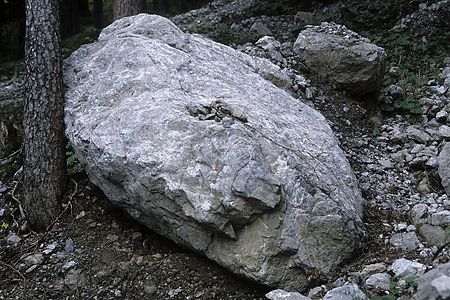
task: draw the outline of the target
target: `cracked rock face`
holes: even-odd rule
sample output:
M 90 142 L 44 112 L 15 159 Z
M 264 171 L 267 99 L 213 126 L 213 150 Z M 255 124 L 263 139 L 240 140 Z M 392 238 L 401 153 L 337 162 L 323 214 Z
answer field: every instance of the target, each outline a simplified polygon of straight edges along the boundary
M 119 20 L 103 30 L 97 43 L 83 46 L 64 62 L 64 78 L 66 89 L 66 133 L 92 182 L 99 186 L 114 204 L 121 207 L 141 223 L 183 245 L 207 256 L 233 272 L 264 284 L 289 290 L 303 290 L 307 285 L 307 277 L 319 273 L 322 279 L 331 278 L 338 265 L 349 259 L 361 247 L 365 233 L 362 221 L 362 198 L 352 171 L 323 116 L 278 87 L 290 87 L 289 78 L 276 66 L 264 59 L 254 58 L 196 35 L 185 34 L 168 20 L 160 16 L 142 14 Z
M 299 33 L 293 49 L 310 69 L 329 81 L 337 84 L 351 93 L 360 96 L 369 93 L 379 92 L 382 87 L 384 76 L 386 57 L 384 49 L 370 43 L 370 40 L 361 36 L 342 25 L 338 25 L 334 23 L 323 22 L 320 26 L 307 26 L 307 28 Z

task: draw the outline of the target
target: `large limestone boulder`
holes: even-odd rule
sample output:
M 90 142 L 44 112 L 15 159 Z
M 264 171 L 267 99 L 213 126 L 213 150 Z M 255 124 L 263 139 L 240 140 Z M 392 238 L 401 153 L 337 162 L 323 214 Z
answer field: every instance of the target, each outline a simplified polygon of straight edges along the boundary
M 277 67 L 266 60 L 254 58 L 197 35 L 185 34 L 168 20 L 160 16 L 141 14 L 116 21 L 102 31 L 98 42 L 81 47 L 64 63 L 64 80 L 66 87 L 66 133 L 91 180 L 100 187 L 113 203 L 121 207 L 141 223 L 182 245 L 205 255 L 235 273 L 273 287 L 295 290 L 306 288 L 308 276 L 320 274 L 320 280 L 329 278 L 340 264 L 351 258 L 363 243 L 362 198 L 352 171 L 324 117 L 277 86 L 289 87 L 289 80 Z
M 306 29 L 299 33 L 293 49 L 310 69 L 329 81 L 337 84 L 342 88 L 357 96 L 380 91 L 383 84 L 386 56 L 384 49 L 370 43 L 369 40 L 346 28 L 345 26 L 332 23 L 323 22 L 320 26 L 313 26 L 309 25 Z

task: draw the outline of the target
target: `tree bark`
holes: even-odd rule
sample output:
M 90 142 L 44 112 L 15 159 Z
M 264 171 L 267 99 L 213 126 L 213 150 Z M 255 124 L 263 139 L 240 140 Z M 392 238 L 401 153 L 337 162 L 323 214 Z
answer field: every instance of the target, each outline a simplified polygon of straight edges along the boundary
M 114 21 L 120 19 L 124 17 L 136 15 L 140 13 L 141 11 L 141 0 L 114 0 L 113 3 L 113 19 Z
M 29 224 L 34 230 L 43 230 L 56 219 L 61 209 L 59 200 L 65 191 L 67 180 L 67 172 L 65 152 L 64 119 L 62 75 L 62 61 L 60 31 L 60 0 L 26 0 L 26 25 L 24 103 L 23 126 L 23 151 L 24 155 L 23 170 L 24 174 L 22 191 L 23 205 L 26 211 Z

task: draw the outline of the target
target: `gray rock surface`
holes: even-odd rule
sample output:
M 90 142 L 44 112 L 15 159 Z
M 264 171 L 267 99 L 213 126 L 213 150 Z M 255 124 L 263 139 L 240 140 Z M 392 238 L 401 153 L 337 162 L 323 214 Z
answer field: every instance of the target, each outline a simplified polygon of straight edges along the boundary
M 402 258 L 393 262 L 393 263 L 388 269 L 388 271 L 392 271 L 395 275 L 404 279 L 410 277 L 417 277 L 425 273 L 426 267 L 425 265 L 417 262 L 414 262 L 404 258 Z
M 323 299 L 324 300 L 352 300 L 356 299 L 363 300 L 368 300 L 368 297 L 359 289 L 358 285 L 354 284 L 347 284 L 341 287 L 335 288 L 326 293 Z
M 440 247 L 444 242 L 445 235 L 445 231 L 442 227 L 438 226 L 433 226 L 429 224 L 424 224 L 420 227 L 419 232 L 426 240 L 428 246 L 435 246 Z
M 274 35 L 273 34 L 272 32 L 262 21 L 258 20 L 250 27 L 250 31 L 253 32 L 254 32 L 259 35 L 268 36 Z
M 439 175 L 441 179 L 442 184 L 445 189 L 447 195 L 450 195 L 450 142 L 447 142 L 440 153 L 438 157 L 438 169 Z
M 370 289 L 376 291 L 387 291 L 390 289 L 389 286 L 391 282 L 391 276 L 387 273 L 378 273 L 371 275 L 365 282 L 367 289 Z
M 379 273 L 386 271 L 386 265 L 383 263 L 378 263 L 374 264 L 365 266 L 363 270 L 361 272 L 361 276 L 364 278 L 366 278 L 374 274 Z
M 307 66 L 312 70 L 328 80 L 337 83 L 343 88 L 354 94 L 359 96 L 368 93 L 375 92 L 379 92 L 382 86 L 386 59 L 386 54 L 383 49 L 373 44 L 367 39 L 348 29 L 344 26 L 331 23 L 324 22 L 319 26 L 306 26 L 306 29 L 300 32 L 294 45 L 294 52 L 298 54 Z
M 406 132 L 408 136 L 408 138 L 422 144 L 426 144 L 432 141 L 432 139 L 430 135 L 424 130 L 419 127 L 420 126 L 414 125 L 410 125 L 406 130 Z
M 412 251 L 419 247 L 421 244 L 415 232 L 408 232 L 406 233 L 399 233 L 393 234 L 393 235 L 390 240 L 390 243 L 395 246 L 400 248 L 405 251 Z
M 123 208 L 139 222 L 181 244 L 207 256 L 233 272 L 267 285 L 292 290 L 303 289 L 309 276 L 319 269 L 324 278 L 331 277 L 339 264 L 350 257 L 361 246 L 364 230 L 362 222 L 362 198 L 350 166 L 323 116 L 279 88 L 290 86 L 289 78 L 269 61 L 251 57 L 197 35 L 185 34 L 168 20 L 159 16 L 142 14 L 118 20 L 103 30 L 97 43 L 81 47 L 66 60 L 64 68 L 66 91 L 66 132 L 80 161 L 92 181 L 99 186 L 113 203 Z M 224 124 L 217 122 L 227 117 L 235 121 Z
M 416 294 L 414 295 L 413 299 L 418 300 L 433 300 L 450 299 L 450 261 L 428 272 L 416 279 L 418 285 L 418 289 Z
M 312 300 L 308 297 L 304 296 L 301 294 L 297 292 L 289 292 L 279 289 L 270 292 L 266 294 L 266 297 L 271 300 Z

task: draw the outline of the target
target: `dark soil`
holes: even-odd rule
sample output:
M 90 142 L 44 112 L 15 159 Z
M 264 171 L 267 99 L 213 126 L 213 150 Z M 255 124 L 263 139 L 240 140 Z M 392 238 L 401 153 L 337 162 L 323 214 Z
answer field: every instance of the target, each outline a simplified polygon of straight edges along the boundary
M 18 230 L 18 226 L 1 227 L 0 236 L 6 235 L 0 242 L 0 299 L 240 299 L 265 299 L 266 288 L 237 277 L 208 259 L 193 252 L 179 247 L 171 241 L 143 227 L 121 210 L 113 206 L 101 191 L 89 181 L 84 173 L 79 173 L 72 177 L 71 189 L 66 197 L 74 196 L 65 205 L 65 210 L 61 217 L 48 232 L 42 233 L 31 232 L 17 235 L 22 239 L 16 246 L 9 243 L 6 238 Z M 44 259 L 32 270 L 23 262 L 26 257 L 38 253 L 43 254 Z M 69 238 L 74 242 L 73 252 L 64 249 Z M 13 201 L 8 207 L 10 212 L 19 205 Z M 57 246 L 46 254 L 49 245 Z M 75 280 L 70 282 L 74 273 Z

